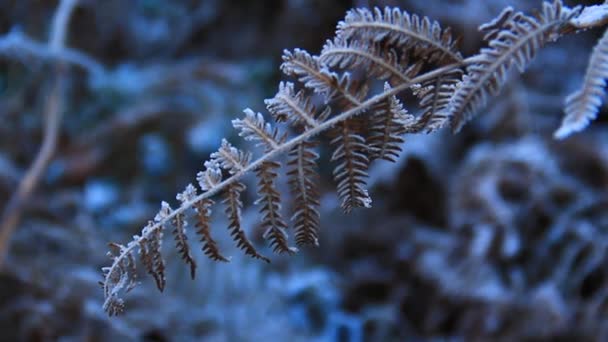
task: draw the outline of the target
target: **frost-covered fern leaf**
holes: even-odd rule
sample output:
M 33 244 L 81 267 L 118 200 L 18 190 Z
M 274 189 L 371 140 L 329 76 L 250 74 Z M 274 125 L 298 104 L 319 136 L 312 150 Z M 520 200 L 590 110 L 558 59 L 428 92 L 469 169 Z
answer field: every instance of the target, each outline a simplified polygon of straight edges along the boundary
M 320 204 L 319 199 L 318 183 L 319 179 L 316 162 L 319 156 L 314 150 L 316 143 L 311 141 L 304 141 L 290 150 L 288 163 L 289 169 L 288 174 L 291 192 L 294 197 L 294 212 L 291 219 L 294 224 L 295 238 L 297 246 L 310 245 L 318 246 L 318 235 L 320 216 L 318 209 Z
M 245 190 L 245 185 L 240 182 L 234 182 L 233 184 L 229 185 L 225 192 L 224 196 L 225 198 L 223 202 L 226 206 L 225 212 L 228 217 L 230 234 L 238 247 L 244 251 L 246 255 L 249 255 L 254 258 L 262 260 L 266 262 L 270 262 L 270 260 L 259 253 L 247 237 L 241 225 L 241 216 L 242 202 L 240 198 L 241 192 Z
M 262 114 L 253 112 L 251 109 L 247 108 L 244 112 L 246 116 L 242 119 L 236 119 L 232 121 L 233 127 L 241 132 L 238 134 L 246 140 L 259 142 L 258 144 L 266 147 L 267 151 L 275 149 L 279 146 L 279 144 L 285 141 L 286 135 L 280 135 L 278 128 L 272 128 L 270 123 L 266 122 Z
M 354 208 L 361 207 L 370 208 L 372 201 L 366 188 L 368 175 L 367 170 L 369 165 L 368 148 L 364 138 L 353 131 L 354 119 L 344 121 L 336 130 L 336 137 L 331 142 L 335 149 L 330 160 L 338 163 L 333 172 L 334 179 L 337 184 L 338 197 L 340 198 L 342 208 L 345 213 L 349 213 Z
M 498 94 L 507 78 L 509 71 L 513 65 L 522 73 L 539 50 L 547 43 L 553 41 L 559 37 L 559 30 L 578 12 L 563 6 L 561 0 L 556 0 L 552 3 L 544 2 L 542 11 L 533 17 L 519 12 L 514 12 L 512 8 L 507 8 L 493 21 L 479 28 L 486 33 L 486 38 L 490 39 L 488 48 L 482 49 L 480 54 L 476 56 L 476 61 L 467 68 L 467 72 L 451 99 L 445 114 L 450 118 L 453 132 L 459 131 L 465 123 L 471 119 L 481 107 L 485 105 L 489 96 Z
M 369 124 L 370 122 L 369 133 L 367 143 L 370 152 L 369 157 L 370 161 L 377 159 L 383 159 L 394 163 L 399 156 L 404 140 L 402 136 L 406 133 L 408 128 L 414 124 L 415 118 L 406 111 L 401 103 L 395 96 L 391 96 L 385 101 L 373 107 L 370 111 Z M 388 92 L 391 88 L 390 85 L 386 82 L 384 90 Z
M 398 55 L 396 50 L 389 46 L 383 47 L 378 43 L 365 44 L 357 41 L 349 42 L 339 37 L 332 41 L 328 40 L 323 48 L 319 60 L 323 63 L 330 67 L 351 70 L 358 68 L 366 73 L 367 77 L 371 77 L 383 80 L 387 79 L 396 82 L 409 82 L 419 71 L 423 63 L 415 63 L 405 69 L 400 63 Z
M 321 114 L 315 114 L 316 110 L 312 104 L 310 97 L 306 96 L 305 92 L 301 90 L 297 92 L 294 89 L 294 84 L 290 82 L 280 82 L 278 91 L 274 98 L 265 100 L 267 108 L 277 122 L 289 122 L 294 125 L 299 125 L 310 128 L 317 127 L 320 121 L 325 120 L 328 116 L 330 110 L 328 106 Z
M 565 116 L 560 127 L 554 134 L 556 138 L 564 138 L 573 133 L 583 130 L 591 121 L 595 119 L 602 104 L 605 93 L 606 81 L 608 78 L 608 29 L 597 44 L 593 50 L 584 80 L 583 86 L 578 90 L 566 98 L 565 105 Z
M 358 103 L 358 100 L 349 92 L 350 84 L 350 78 L 348 73 L 341 76 L 334 72 L 329 70 L 326 66 L 319 61 L 318 57 L 312 56 L 306 51 L 299 49 L 295 49 L 293 53 L 287 50 L 284 51 L 283 62 L 280 69 L 288 76 L 296 77 L 306 87 L 312 89 L 317 93 L 322 94 L 328 102 L 338 96 L 341 96 L 354 103 Z
M 238 149 L 234 147 L 225 139 L 223 138 L 221 146 L 218 151 L 211 154 L 211 162 L 217 164 L 228 171 L 229 173 L 234 174 L 243 171 L 247 167 L 250 162 L 251 158 L 251 153 L 244 151 Z
M 410 14 L 397 8 L 387 8 L 383 10 L 374 7 L 373 12 L 367 9 L 354 9 L 348 12 L 345 19 L 338 24 L 336 36 L 344 40 L 385 43 L 389 45 L 398 46 L 404 50 L 410 51 L 414 57 L 423 58 L 427 63 L 438 64 L 444 64 L 457 63 L 463 59 L 457 49 L 457 41 L 453 39 L 449 29 L 442 30 L 438 22 L 432 21 L 428 18 Z
M 268 240 L 274 252 L 281 254 L 282 253 L 292 254 L 297 252 L 297 248 L 288 246 L 288 237 L 286 232 L 287 226 L 281 215 L 281 201 L 280 194 L 275 185 L 275 180 L 278 176 L 277 170 L 280 166 L 279 162 L 263 162 L 256 172 L 259 183 L 259 190 L 260 198 L 254 203 L 263 206 L 260 210 L 262 217 L 262 225 L 265 229 L 264 238 Z
M 209 160 L 204 163 L 205 171 L 198 172 L 196 178 L 199 185 L 202 191 L 207 191 L 218 185 L 222 180 L 222 174 L 219 163 L 214 160 Z

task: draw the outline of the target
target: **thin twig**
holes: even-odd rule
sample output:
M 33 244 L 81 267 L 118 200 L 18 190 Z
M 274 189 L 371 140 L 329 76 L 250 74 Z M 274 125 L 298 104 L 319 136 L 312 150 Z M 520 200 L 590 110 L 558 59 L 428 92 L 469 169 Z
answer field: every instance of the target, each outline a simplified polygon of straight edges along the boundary
M 65 80 L 63 76 L 66 66 L 60 63 L 55 66 L 54 79 L 44 107 L 44 117 L 45 121 L 43 141 L 40 149 L 31 166 L 26 173 L 4 210 L 0 226 L 0 270 L 3 266 L 8 252 L 10 239 L 19 222 L 24 204 L 38 184 L 55 152 L 64 108 L 64 100 Z M 48 47 L 52 54 L 62 50 L 65 44 L 69 20 L 78 0 L 62 0 L 55 14 L 49 38 Z
M 94 79 L 104 75 L 105 71 L 103 66 L 92 57 L 80 51 L 62 46 L 54 50 L 49 49 L 48 43 L 39 42 L 31 38 L 27 35 L 17 30 L 13 30 L 0 37 L 0 55 L 5 55 L 12 58 L 22 56 L 32 56 L 39 59 L 48 60 L 58 63 L 72 64 L 86 70 L 89 76 Z

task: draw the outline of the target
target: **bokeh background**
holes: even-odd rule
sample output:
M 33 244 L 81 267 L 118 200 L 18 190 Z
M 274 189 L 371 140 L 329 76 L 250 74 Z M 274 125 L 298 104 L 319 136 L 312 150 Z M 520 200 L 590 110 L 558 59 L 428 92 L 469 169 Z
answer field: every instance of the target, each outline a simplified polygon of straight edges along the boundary
M 604 110 L 587 131 L 560 142 L 551 138 L 561 119 L 563 98 L 580 84 L 592 46 L 602 32 L 595 30 L 567 37 L 544 49 L 525 75 L 515 75 L 499 97 L 458 135 L 443 133 L 407 137 L 403 155 L 396 164 L 377 164 L 369 171 L 373 208 L 343 216 L 336 199 L 327 146 L 321 149 L 322 194 L 320 247 L 303 250 L 294 257 L 273 256 L 269 265 L 246 258 L 231 244 L 222 215 L 214 217 L 214 232 L 232 263 L 217 264 L 205 259 L 191 236 L 199 269 L 193 282 L 167 237 L 164 251 L 168 262 L 167 287 L 161 295 L 151 278 L 142 274 L 141 285 L 126 296 L 127 313 L 110 319 L 102 310 L 101 267 L 110 264 L 106 254 L 108 241 L 128 242 L 157 211 L 161 200 L 171 200 L 191 181 L 223 137 L 242 145 L 229 122 L 247 107 L 263 112 L 263 99 L 272 97 L 277 89 L 282 49 L 302 48 L 316 55 L 349 8 L 391 5 L 436 19 L 462 37 L 461 49 L 466 57 L 482 48 L 478 25 L 496 16 L 507 4 L 523 10 L 540 7 L 541 1 L 513 0 L 432 0 L 370 1 L 273 0 L 265 1 L 209 0 L 81 0 L 70 22 L 67 46 L 94 58 L 102 73 L 72 65 L 65 72 L 65 106 L 56 153 L 39 184 L 23 207 L 5 265 L 0 272 L 0 341 L 606 341 L 608 302 L 608 134 Z M 44 124 L 43 111 L 52 85 L 53 61 L 15 49 L 0 49 L 0 206 L 4 208 L 39 149 Z M 0 0 L 0 34 L 22 33 L 44 44 L 58 0 Z M 243 215 L 248 232 L 265 253 L 255 206 L 246 205 Z M 249 181 L 247 204 L 255 198 L 253 182 Z M 590 5 L 600 1 L 565 1 Z

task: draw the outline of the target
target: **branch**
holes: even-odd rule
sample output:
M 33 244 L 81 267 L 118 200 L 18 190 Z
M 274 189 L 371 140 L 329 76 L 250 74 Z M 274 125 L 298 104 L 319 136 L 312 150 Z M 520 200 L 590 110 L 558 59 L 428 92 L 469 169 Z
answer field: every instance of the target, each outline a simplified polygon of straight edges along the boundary
M 24 203 L 26 203 L 30 195 L 34 191 L 53 156 L 56 148 L 64 106 L 64 99 L 65 81 L 63 75 L 66 67 L 61 63 L 56 66 L 54 79 L 44 107 L 44 113 L 45 121 L 43 141 L 40 149 L 33 163 L 26 173 L 4 210 L 0 224 L 0 270 L 3 266 L 8 252 L 10 239 L 19 222 Z M 62 50 L 65 43 L 70 18 L 78 0 L 62 0 L 55 14 L 49 39 L 48 48 L 52 54 Z

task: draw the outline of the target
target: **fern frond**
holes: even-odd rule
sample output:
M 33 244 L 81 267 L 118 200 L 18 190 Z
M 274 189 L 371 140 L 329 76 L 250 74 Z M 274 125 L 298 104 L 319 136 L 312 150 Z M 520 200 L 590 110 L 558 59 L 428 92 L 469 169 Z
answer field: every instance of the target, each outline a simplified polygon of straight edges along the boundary
M 288 163 L 289 169 L 287 173 L 292 194 L 295 198 L 294 213 L 291 219 L 294 223 L 295 241 L 298 246 L 309 245 L 313 245 L 318 246 L 318 235 L 320 216 L 318 209 L 320 205 L 319 198 L 319 192 L 317 188 L 319 177 L 317 171 L 316 160 L 320 157 L 314 150 L 316 143 L 311 141 L 305 141 L 293 147 L 290 151 Z
M 396 82 L 409 82 L 413 76 L 417 74 L 422 64 L 417 62 L 406 69 L 400 65 L 398 55 L 394 48 L 388 47 L 382 47 L 378 44 L 374 43 L 370 44 L 365 44 L 355 41 L 349 42 L 339 37 L 332 41 L 328 40 L 323 48 L 319 60 L 323 63 L 330 67 L 337 67 L 351 70 L 357 68 L 364 70 L 367 76 L 376 78 L 382 80 L 390 79 Z
M 336 130 L 337 135 L 331 142 L 335 149 L 330 160 L 338 162 L 338 164 L 333 171 L 334 180 L 336 180 L 338 196 L 341 201 L 341 207 L 345 213 L 349 213 L 353 208 L 362 207 L 368 208 L 371 207 L 371 199 L 366 188 L 368 175 L 367 170 L 369 165 L 368 152 L 368 148 L 363 137 L 355 132 L 351 127 L 354 123 L 353 119 L 344 121 Z
M 224 194 L 225 198 L 223 202 L 226 206 L 225 211 L 229 221 L 229 226 L 230 234 L 238 247 L 244 251 L 246 255 L 249 255 L 254 258 L 262 260 L 266 262 L 270 262 L 270 260 L 259 253 L 248 238 L 241 226 L 241 216 L 242 202 L 240 198 L 240 193 L 246 189 L 245 185 L 240 182 L 235 182 L 228 186 Z
M 383 10 L 374 7 L 373 12 L 367 9 L 354 9 L 348 12 L 345 19 L 338 24 L 336 36 L 345 40 L 358 40 L 366 42 L 384 42 L 388 44 L 397 46 L 401 49 L 411 51 L 414 57 L 423 58 L 426 62 L 441 65 L 460 62 L 462 58 L 457 49 L 457 41 L 453 39 L 449 28 L 443 31 L 438 22 L 432 21 L 427 17 L 420 17 L 398 9 L 387 7 Z
M 113 258 L 112 266 L 104 269 L 104 294 L 108 305 L 104 305 L 108 312 L 118 312 L 123 305 L 118 293 L 127 289 L 127 281 L 134 278 L 122 267 L 134 250 L 139 249 L 144 267 L 154 278 L 158 288 L 162 291 L 165 285 L 164 262 L 161 253 L 161 244 L 164 229 L 173 223 L 183 227 L 186 210 L 195 209 L 197 233 L 201 238 L 205 254 L 215 260 L 228 261 L 218 249 L 210 234 L 209 219 L 212 196 L 223 194 L 229 222 L 229 230 L 238 247 L 253 257 L 267 261 L 266 257 L 259 254 L 242 229 L 240 214 L 242 204 L 239 197 L 244 188 L 241 178 L 247 174 L 255 171 L 282 153 L 289 153 L 288 170 L 289 183 L 296 202 L 292 219 L 294 223 L 296 245 L 318 244 L 319 210 L 318 176 L 316 169 L 317 155 L 314 151 L 313 137 L 332 129 L 339 133 L 332 143 L 335 149 L 331 159 L 338 164 L 333 173 L 338 185 L 338 194 L 346 213 L 355 207 L 370 207 L 371 200 L 365 188 L 370 151 L 361 133 L 368 127 L 355 127 L 356 116 L 370 111 L 393 96 L 408 89 L 414 84 L 427 82 L 450 70 L 460 68 L 460 64 L 441 67 L 413 77 L 420 70 L 406 69 L 405 74 L 412 73 L 412 80 L 398 82 L 394 87 L 368 98 L 369 79 L 352 81 L 348 72 L 339 74 L 330 70 L 328 66 L 304 51 L 285 52 L 282 68 L 285 73 L 298 79 L 308 90 L 295 92 L 293 83 L 280 84 L 278 95 L 267 101 L 268 108 L 277 122 L 291 120 L 293 124 L 305 127 L 287 141 L 260 116 L 249 110 L 245 112 L 245 118 L 236 120 L 235 125 L 243 137 L 261 142 L 266 146 L 266 152 L 252 163 L 250 150 L 239 150 L 224 139 L 218 151 L 213 153 L 205 164 L 205 171 L 199 172 L 196 178 L 202 192 L 190 191 L 180 196 L 180 206 L 174 210 L 165 210 L 143 229 L 141 236 L 134 236 L 133 240 Z M 271 244 L 281 250 L 285 249 L 284 237 L 279 230 L 272 230 Z M 312 104 L 311 97 L 322 94 L 328 104 L 318 113 Z M 404 66 L 406 53 L 396 45 L 393 50 L 398 52 L 400 65 Z M 331 107 L 340 110 L 334 117 L 329 117 Z M 222 168 L 231 175 L 222 180 Z M 182 230 L 177 230 L 179 240 L 183 241 L 181 234 Z M 270 199 L 266 201 L 280 203 L 279 199 Z M 283 224 L 277 224 L 275 219 L 274 226 L 283 228 Z M 271 206 L 273 211 L 279 212 L 276 206 Z M 260 178 L 273 178 L 260 175 Z
M 280 194 L 276 188 L 275 181 L 278 175 L 276 169 L 280 167 L 280 163 L 268 161 L 262 164 L 258 169 L 256 173 L 259 180 L 259 190 L 260 198 L 254 203 L 263 205 L 259 212 L 262 214 L 262 225 L 265 229 L 264 238 L 269 241 L 271 247 L 275 253 L 283 253 L 292 254 L 297 252 L 297 248 L 288 246 L 288 237 L 286 232 L 287 226 L 280 213 L 281 207 L 281 201 Z
M 400 101 L 394 95 L 382 103 L 372 108 L 369 120 L 370 125 L 369 130 L 369 136 L 366 141 L 370 151 L 369 156 L 370 162 L 376 159 L 383 159 L 388 161 L 395 162 L 401 151 L 401 145 L 404 141 L 402 135 L 406 133 L 408 128 L 414 124 L 415 118 L 406 111 Z M 385 91 L 390 90 L 390 85 L 385 82 Z
M 270 123 L 266 122 L 262 114 L 253 112 L 251 109 L 247 108 L 244 112 L 246 116 L 242 119 L 234 119 L 232 122 L 234 128 L 240 131 L 238 134 L 246 140 L 258 142 L 259 145 L 263 145 L 269 150 L 276 149 L 281 143 L 285 141 L 286 136 L 284 134 L 281 136 L 277 127 L 273 129 Z
M 565 138 L 571 134 L 583 130 L 591 121 L 595 119 L 602 104 L 605 93 L 606 81 L 608 78 L 608 29 L 594 48 L 587 69 L 582 87 L 578 90 L 567 97 L 565 103 L 565 116 L 559 129 L 555 132 L 554 136 L 559 139 Z
M 547 2 L 543 3 L 543 11 L 534 17 L 508 9 L 502 12 L 497 19 L 481 27 L 486 33 L 486 38 L 491 38 L 488 48 L 484 48 L 476 58 L 477 62 L 469 66 L 466 74 L 451 99 L 446 112 L 451 121 L 452 130 L 457 133 L 466 122 L 470 120 L 481 107 L 485 105 L 489 96 L 498 94 L 507 78 L 509 69 L 514 65 L 522 73 L 539 50 L 547 43 L 556 40 L 559 36 L 559 30 L 578 12 L 563 6 L 561 0 L 556 0 L 551 4 Z
M 296 93 L 294 89 L 294 84 L 290 82 L 280 82 L 278 91 L 274 98 L 265 100 L 267 108 L 277 122 L 285 122 L 289 121 L 293 124 L 302 125 L 306 127 L 317 127 L 320 121 L 325 120 L 329 115 L 330 107 L 326 107 L 324 111 L 319 115 L 315 115 L 316 108 L 312 105 L 310 97 L 306 96 L 305 92 L 301 90 Z

